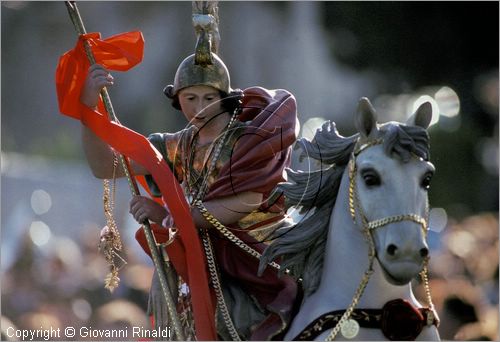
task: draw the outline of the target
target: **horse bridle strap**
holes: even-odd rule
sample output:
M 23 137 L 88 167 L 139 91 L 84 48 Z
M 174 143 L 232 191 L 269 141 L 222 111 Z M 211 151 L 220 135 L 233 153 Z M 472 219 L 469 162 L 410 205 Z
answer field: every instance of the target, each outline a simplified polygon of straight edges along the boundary
M 412 221 L 421 225 L 424 232 L 427 230 L 427 221 L 422 217 L 418 215 L 414 214 L 408 214 L 404 215 L 398 215 L 387 217 L 380 219 L 368 222 L 367 225 L 367 229 L 374 229 L 393 223 L 403 221 Z
M 416 308 L 406 300 L 400 299 L 395 299 L 386 303 L 382 309 L 355 309 L 349 318 L 356 320 L 360 327 L 368 328 L 381 329 L 385 337 L 391 340 L 415 340 L 425 326 L 438 325 L 438 321 L 432 309 L 426 308 Z M 306 340 L 313 340 L 323 332 L 334 327 L 338 322 L 346 310 L 339 310 L 330 312 L 324 314 L 311 323 L 298 335 L 293 340 L 303 341 Z
M 379 228 L 389 224 L 404 221 L 411 221 L 420 225 L 426 235 L 428 228 L 427 220 L 423 217 L 414 213 L 396 215 L 370 221 L 366 217 L 363 209 L 359 201 L 357 190 L 355 177 L 356 175 L 356 159 L 359 154 L 370 147 L 384 143 L 383 142 L 383 138 L 375 139 L 358 146 L 359 142 L 356 145 L 353 151 L 349 166 L 349 208 L 351 216 L 354 222 L 356 222 L 356 213 L 357 211 L 363 221 L 362 224 L 364 229 L 371 230 Z

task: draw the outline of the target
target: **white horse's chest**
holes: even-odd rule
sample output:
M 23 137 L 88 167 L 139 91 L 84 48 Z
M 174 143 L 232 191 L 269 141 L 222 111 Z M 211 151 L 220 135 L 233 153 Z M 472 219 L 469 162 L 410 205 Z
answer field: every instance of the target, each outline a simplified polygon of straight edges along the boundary
M 352 340 L 358 341 L 365 340 L 372 341 L 385 340 L 389 340 L 383 333 L 381 329 L 373 328 L 366 328 L 360 327 L 358 332 L 355 336 L 351 338 L 347 338 L 342 335 L 342 333 L 338 333 L 335 340 L 341 341 Z M 415 340 L 426 341 L 430 341 L 439 340 L 439 334 L 436 326 L 425 326 L 422 331 Z M 295 327 L 292 325 L 285 337 L 285 340 L 291 340 L 301 333 L 301 329 L 297 327 L 302 327 L 306 325 L 311 322 L 295 322 L 297 323 Z M 322 341 L 326 340 L 331 333 L 332 329 L 328 329 L 317 336 L 311 340 Z
M 335 340 L 342 341 L 351 340 L 373 340 L 371 341 L 380 340 L 388 340 L 383 334 L 380 329 L 360 328 L 357 335 L 351 339 L 346 338 L 340 333 L 336 336 Z M 314 339 L 318 341 L 323 341 L 327 338 L 331 331 L 332 330 L 327 330 L 329 331 L 324 332 Z
M 348 339 L 343 336 L 339 333 L 335 339 L 337 341 L 348 341 L 346 340 L 354 341 L 367 340 L 372 341 L 387 340 L 387 338 L 380 329 L 360 328 L 359 332 L 353 339 Z M 430 327 L 424 327 L 422 331 L 416 339 L 422 341 L 430 341 L 439 340 L 439 335 L 436 327 L 432 326 Z M 325 341 L 332 330 L 329 330 L 324 332 L 317 336 L 314 340 L 321 341 Z M 289 338 L 294 338 L 293 336 Z
M 334 311 L 346 309 L 351 298 L 343 298 L 339 295 L 333 296 L 330 294 L 353 293 L 354 284 L 345 288 L 334 286 L 340 282 L 331 282 L 332 286 L 328 288 L 329 296 L 324 292 L 326 288 L 320 288 L 317 292 L 306 298 L 301 307 L 300 311 L 294 319 L 285 337 L 285 340 L 293 340 L 302 333 L 306 335 L 309 333 L 313 334 L 306 340 L 326 340 L 332 331 L 332 316 Z M 376 265 L 376 270 L 372 280 L 367 287 L 365 294 L 361 299 L 359 305 L 356 306 L 356 311 L 361 310 L 356 314 L 354 312 L 352 317 L 360 316 L 364 317 L 365 313 L 369 313 L 372 321 L 376 320 L 375 316 L 379 314 L 372 309 L 380 309 L 380 315 L 387 302 L 398 302 L 401 298 L 416 308 L 421 306 L 415 298 L 412 293 L 410 285 L 400 286 L 393 286 L 389 289 L 379 287 L 381 279 L 380 271 Z M 388 340 L 381 328 L 367 327 L 365 326 L 373 324 L 362 321 L 357 334 L 351 340 Z M 419 340 L 439 340 L 439 335 L 435 326 L 425 326 L 422 331 L 416 339 Z M 349 340 L 339 332 L 334 340 Z M 400 324 L 395 321 L 391 320 L 397 327 Z M 326 329 L 318 335 L 316 331 Z M 344 312 L 339 312 L 340 316 Z M 335 321 L 341 317 L 339 316 Z M 327 319 L 329 322 L 325 323 Z

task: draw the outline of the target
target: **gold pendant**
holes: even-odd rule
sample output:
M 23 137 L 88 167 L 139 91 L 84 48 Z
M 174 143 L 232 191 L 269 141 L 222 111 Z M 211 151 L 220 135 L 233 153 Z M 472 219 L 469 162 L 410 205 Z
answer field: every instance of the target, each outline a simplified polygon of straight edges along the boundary
M 348 319 L 342 324 L 340 333 L 341 332 L 342 336 L 348 339 L 351 339 L 357 336 L 359 332 L 360 327 L 358 322 L 356 320 L 352 319 Z

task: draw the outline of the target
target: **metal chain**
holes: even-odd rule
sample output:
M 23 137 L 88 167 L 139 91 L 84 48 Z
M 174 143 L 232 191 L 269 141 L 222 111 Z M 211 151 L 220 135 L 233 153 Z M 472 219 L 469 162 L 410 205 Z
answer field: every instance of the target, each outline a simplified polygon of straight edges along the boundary
M 223 295 L 219 274 L 216 267 L 216 262 L 210 238 L 206 230 L 201 236 L 202 241 L 205 252 L 208 267 L 213 287 L 215 291 L 217 302 L 217 306 L 223 318 L 223 320 L 233 340 L 237 341 L 241 340 L 237 332 L 233 322 L 230 316 L 228 308 Z M 196 202 L 201 202 L 205 195 L 208 189 L 208 178 L 215 168 L 217 160 L 219 159 L 223 147 L 236 120 L 237 110 L 235 110 L 227 126 L 223 135 L 219 140 L 217 145 L 213 148 L 214 153 L 201 185 L 197 190 L 191 190 L 193 201 L 190 206 L 194 206 Z M 188 177 L 187 182 L 189 187 L 190 179 L 190 171 L 191 165 L 188 165 Z
M 391 223 L 398 222 L 406 220 L 408 221 L 412 221 L 421 225 L 425 233 L 427 225 L 425 219 L 418 215 L 414 214 L 405 214 L 403 215 L 397 215 L 380 219 L 378 220 L 370 221 L 368 224 L 368 229 L 375 229 L 386 225 Z
M 120 251 L 122 248 L 121 236 L 113 216 L 114 206 L 115 208 L 116 188 L 116 172 L 118 164 L 118 160 L 117 155 L 113 152 L 113 168 L 112 177 L 113 181 L 111 187 L 111 195 L 109 198 L 109 207 L 107 213 L 109 216 L 110 222 L 112 222 L 111 226 L 109 227 L 114 235 L 113 246 L 116 250 Z M 102 180 L 105 181 L 107 180 Z
M 433 303 L 431 294 L 430 289 L 428 275 L 428 263 L 430 258 L 426 257 L 424 261 L 424 264 L 423 269 L 420 274 L 420 275 L 424 284 L 424 288 L 426 296 L 426 298 L 430 311 L 427 317 L 427 321 L 426 324 L 428 325 L 432 325 L 436 320 L 436 326 L 439 326 L 440 319 L 439 318 L 436 311 Z
M 439 324 L 439 318 L 435 310 L 431 295 L 429 282 L 428 275 L 428 265 L 430 260 L 430 256 L 427 256 L 424 260 L 423 268 L 421 273 L 420 273 L 422 280 L 424 284 L 424 288 L 426 295 L 427 304 L 431 310 L 432 315 L 428 315 L 428 320 L 427 325 L 433 324 L 429 320 L 434 319 L 437 321 L 437 327 Z M 429 222 L 429 204 L 427 198 L 426 209 L 426 222 Z M 426 235 L 424 236 L 427 240 L 428 227 L 424 231 Z
M 333 341 L 345 322 L 349 319 L 352 313 L 362 296 L 370 278 L 373 273 L 373 264 L 375 257 L 375 248 L 373 238 L 370 231 L 367 227 L 364 215 L 361 215 L 363 230 L 363 232 L 369 244 L 369 265 L 352 299 L 351 303 L 344 313 L 339 321 L 335 326 L 327 337 L 325 341 Z M 356 217 L 356 209 L 361 210 L 359 203 L 355 178 L 355 171 L 356 169 L 354 153 L 349 166 L 349 203 L 351 215 L 355 223 Z
M 227 138 L 229 137 L 229 133 L 232 129 L 236 121 L 236 116 L 237 110 L 235 110 L 222 136 L 219 140 L 217 144 L 212 150 L 214 153 L 209 166 L 206 170 L 201 186 L 197 189 L 191 189 L 190 179 L 191 177 L 191 165 L 187 165 L 187 170 L 188 176 L 187 183 L 189 188 L 189 191 L 192 195 L 194 201 L 203 199 L 208 189 L 208 178 L 215 168 L 217 162 L 220 156 L 223 147 L 226 142 Z M 206 164 L 210 158 L 208 156 L 204 163 Z M 193 146 L 193 152 L 195 147 Z M 190 164 L 193 162 L 190 160 Z
M 207 263 L 212 283 L 216 296 L 217 302 L 217 306 L 223 318 L 225 324 L 233 341 L 241 341 L 241 338 L 237 332 L 229 313 L 229 311 L 223 295 L 220 279 L 215 260 L 215 256 L 213 254 L 213 247 L 211 243 L 208 231 L 204 230 L 202 234 L 202 240 L 207 257 Z
M 259 259 L 261 258 L 261 254 L 249 246 L 235 235 L 225 226 L 212 215 L 204 206 L 201 200 L 204 196 L 203 191 L 198 191 L 197 195 L 192 197 L 194 198 L 193 203 L 200 211 L 200 212 L 208 222 L 210 222 L 225 237 L 247 253 L 256 258 Z M 208 183 L 208 176 L 212 171 L 214 167 L 222 148 L 220 148 L 218 152 L 211 161 L 211 164 L 209 168 L 210 171 L 205 174 L 205 178 L 203 182 L 205 192 L 208 187 L 206 184 Z M 221 141 L 224 141 L 227 135 L 235 121 L 237 115 L 233 115 L 227 129 L 222 137 Z M 280 270 L 280 265 L 275 262 L 270 262 L 269 265 L 278 270 Z M 220 144 L 221 147 L 224 144 Z
M 217 229 L 223 236 L 247 253 L 255 258 L 260 259 L 262 255 L 239 238 L 233 233 L 225 226 L 219 221 L 206 209 L 201 201 L 198 200 L 193 203 L 199 210 L 203 217 Z M 281 266 L 273 261 L 268 264 L 275 269 L 280 270 Z
M 356 204 L 354 200 L 355 196 L 354 192 L 355 190 L 355 184 L 354 186 L 355 178 L 355 173 L 356 169 L 355 165 L 354 158 L 351 158 L 348 165 L 349 169 L 349 188 L 348 193 L 349 211 L 352 219 L 355 224 L 356 224 L 356 212 L 355 208 Z
M 368 283 L 369 279 L 373 272 L 371 267 L 366 271 L 365 271 L 364 275 L 354 295 L 351 303 L 342 316 L 339 321 L 327 337 L 325 341 L 333 341 L 345 322 L 349 319 L 352 313 L 359 301 Z M 372 257 L 370 263 L 373 263 L 373 259 Z
M 206 170 L 201 187 L 195 190 L 191 189 L 191 174 L 192 160 L 194 157 L 194 151 L 196 140 L 193 140 L 191 156 L 186 163 L 187 177 L 186 181 L 187 185 L 187 193 L 191 193 L 193 198 L 203 198 L 208 188 L 207 183 L 209 175 L 211 174 L 215 167 L 218 159 L 222 150 L 223 145 L 227 137 L 227 133 L 234 122 L 235 116 L 234 114 L 228 125 L 226 130 L 221 138 L 213 148 L 209 154 L 213 153 L 210 165 Z M 201 238 L 206 258 L 211 279 L 213 284 L 220 283 L 217 271 L 209 265 L 215 265 L 215 261 L 212 248 L 210 241 L 208 241 L 209 237 L 201 234 L 200 238 Z M 219 296 L 217 289 L 216 292 L 216 298 L 218 303 L 224 303 L 224 305 L 218 304 L 220 308 L 226 307 L 223 297 Z M 184 300 L 180 300 L 187 315 L 188 308 Z M 229 326 L 234 326 L 230 318 L 229 321 L 224 323 L 228 326 L 228 330 L 230 330 Z M 210 155 L 205 161 L 205 163 L 210 159 Z M 230 317 L 223 314 L 223 318 Z M 182 296 L 180 290 L 178 296 Z M 194 205 L 191 202 L 191 207 Z M 179 288 L 182 286 L 180 283 Z
M 108 179 L 103 179 L 103 199 L 104 213 L 106 221 L 106 227 L 104 228 L 100 238 L 98 248 L 104 255 L 106 261 L 110 267 L 110 271 L 106 276 L 104 280 L 105 288 L 112 292 L 119 285 L 120 281 L 118 271 L 127 264 L 126 260 L 117 253 L 122 250 L 122 244 L 120 234 L 113 215 L 116 189 L 116 176 L 115 178 L 117 164 L 118 162 L 115 154 L 114 153 L 113 164 L 113 182 L 111 186 Z M 115 257 L 119 259 L 122 265 L 116 266 Z

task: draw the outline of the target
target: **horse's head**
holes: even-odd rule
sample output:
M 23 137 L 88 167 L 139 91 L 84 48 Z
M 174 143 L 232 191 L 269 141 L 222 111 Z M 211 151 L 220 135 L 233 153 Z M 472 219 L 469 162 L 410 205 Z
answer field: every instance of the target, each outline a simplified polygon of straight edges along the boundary
M 368 236 L 372 249 L 380 264 L 388 281 L 394 284 L 399 285 L 407 283 L 420 272 L 429 252 L 426 237 L 428 225 L 428 187 L 435 168 L 428 160 L 428 136 L 426 130 L 431 120 L 432 112 L 430 103 L 422 104 L 406 124 L 391 122 L 381 125 L 377 124 L 375 111 L 367 99 L 363 97 L 359 102 L 355 123 L 360 135 L 351 158 L 349 168 L 350 183 L 349 194 L 349 204 L 352 217 Z

